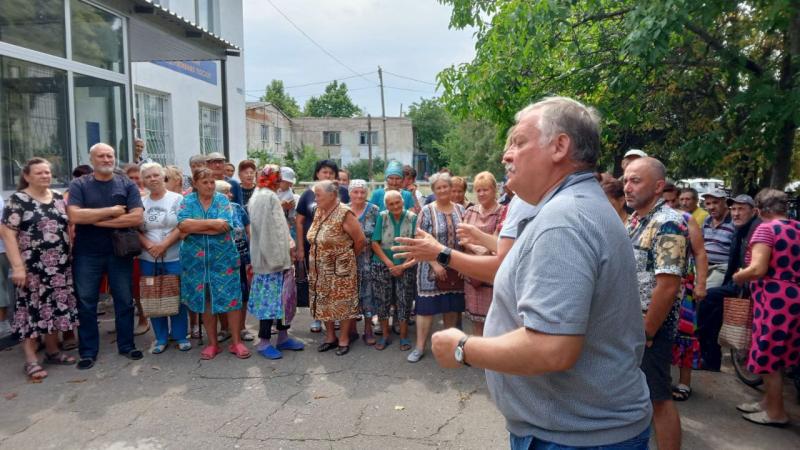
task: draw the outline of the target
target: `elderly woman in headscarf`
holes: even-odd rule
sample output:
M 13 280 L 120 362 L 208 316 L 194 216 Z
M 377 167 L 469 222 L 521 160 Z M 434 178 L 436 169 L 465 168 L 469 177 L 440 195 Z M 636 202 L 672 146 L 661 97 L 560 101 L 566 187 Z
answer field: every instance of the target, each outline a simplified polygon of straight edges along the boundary
M 290 273 L 292 266 L 291 252 L 294 247 L 281 205 L 281 201 L 276 193 L 281 183 L 281 170 L 279 166 L 268 164 L 258 174 L 257 187 L 249 201 L 248 206 L 251 218 L 251 229 L 250 250 L 253 275 L 249 312 L 260 320 L 258 352 L 267 359 L 280 359 L 282 355 L 281 350 L 299 351 L 304 349 L 304 344 L 288 336 L 289 325 L 295 313 L 296 303 L 292 303 L 293 293 L 286 291 L 295 289 L 293 278 Z M 275 346 L 271 344 L 272 325 L 277 321 L 276 327 L 278 334 Z
M 371 266 L 372 250 L 369 242 L 373 233 L 379 211 L 377 206 L 367 201 L 367 182 L 362 179 L 352 179 L 348 186 L 350 197 L 350 208 L 358 220 L 367 241 L 363 251 L 357 257 L 357 262 L 359 282 L 359 301 L 362 314 L 365 319 L 363 340 L 368 345 L 375 345 L 375 340 L 371 324 L 371 320 L 376 311 L 371 272 Z
M 415 207 L 414 195 L 409 191 L 402 189 L 403 185 L 403 164 L 393 159 L 388 165 L 385 172 L 386 187 L 376 189 L 373 193 L 370 199 L 370 203 L 374 204 L 382 211 L 386 210 L 384 199 L 386 191 L 396 190 L 401 192 L 404 205 L 404 209 L 411 209 Z

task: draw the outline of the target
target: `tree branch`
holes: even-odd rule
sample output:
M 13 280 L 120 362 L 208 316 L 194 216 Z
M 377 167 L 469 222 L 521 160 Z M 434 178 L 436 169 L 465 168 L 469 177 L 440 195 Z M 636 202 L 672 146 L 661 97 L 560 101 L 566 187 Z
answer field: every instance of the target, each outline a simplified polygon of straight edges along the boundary
M 745 56 L 726 47 L 717 39 L 710 35 L 707 31 L 686 20 L 685 24 L 686 28 L 697 36 L 715 50 L 729 59 L 743 65 L 744 68 L 760 77 L 764 74 L 764 69 L 755 61 Z

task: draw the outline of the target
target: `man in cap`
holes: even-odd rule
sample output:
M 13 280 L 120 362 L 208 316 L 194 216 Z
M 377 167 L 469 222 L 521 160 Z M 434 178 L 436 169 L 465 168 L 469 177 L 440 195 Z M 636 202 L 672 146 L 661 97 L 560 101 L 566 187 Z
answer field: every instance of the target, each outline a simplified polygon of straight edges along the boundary
M 624 172 L 627 166 L 631 162 L 636 159 L 643 158 L 648 156 L 644 151 L 637 149 L 631 149 L 625 153 L 621 162 L 621 167 Z
M 728 263 L 731 245 L 735 231 L 726 203 L 728 196 L 726 192 L 720 189 L 714 189 L 704 195 L 705 208 L 709 214 L 702 225 L 702 229 L 705 249 L 708 256 L 708 273 L 707 284 L 708 288 L 718 287 L 722 284 Z
M 225 168 L 226 158 L 221 152 L 213 152 L 207 155 L 207 165 L 217 180 L 223 180 L 229 183 L 231 186 L 232 201 L 242 206 L 242 199 L 243 195 L 240 184 L 237 180 L 225 175 Z
M 403 199 L 405 209 L 412 209 L 416 206 L 413 194 L 409 191 L 403 189 L 403 164 L 393 159 L 388 165 L 385 172 L 386 187 L 376 189 L 371 196 L 370 202 L 378 206 L 380 211 L 385 211 L 384 197 L 386 190 L 395 190 L 400 191 Z
M 721 349 L 717 341 L 722 323 L 724 297 L 737 297 L 742 294 L 741 289 L 733 282 L 732 277 L 744 264 L 746 250 L 750 239 L 754 231 L 761 222 L 756 210 L 754 200 L 748 195 L 741 194 L 733 198 L 728 198 L 726 202 L 730 210 L 731 221 L 735 227 L 735 233 L 732 238 L 726 270 L 722 285 L 708 290 L 706 297 L 698 306 L 698 323 L 697 334 L 700 345 L 702 360 L 702 370 L 720 371 L 721 363 Z

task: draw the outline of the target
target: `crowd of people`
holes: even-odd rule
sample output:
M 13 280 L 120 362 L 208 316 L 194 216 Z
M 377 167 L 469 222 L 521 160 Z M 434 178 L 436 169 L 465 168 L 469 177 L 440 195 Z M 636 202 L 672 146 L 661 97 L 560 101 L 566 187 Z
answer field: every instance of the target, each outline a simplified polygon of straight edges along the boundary
M 600 149 L 599 118 L 595 110 L 568 98 L 552 97 L 521 110 L 508 136 L 504 157 L 509 180 L 501 187 L 489 171 L 472 176 L 473 203 L 467 199 L 468 182 L 444 169 L 429 178 L 432 193 L 426 197 L 417 189 L 415 169 L 391 160 L 385 171 L 385 185 L 369 193 L 369 185 L 327 159 L 316 162 L 313 185 L 298 195 L 293 192 L 297 177 L 291 168 L 245 160 L 233 165 L 219 152 L 190 158 L 191 176 L 137 156 L 137 163 L 117 168 L 114 148 L 101 143 L 90 149 L 91 167 L 80 166 L 64 195 L 51 188 L 50 163 L 35 157 L 24 166 L 17 191 L 2 206 L 3 268 L 16 289 L 1 300 L 16 302 L 11 327 L 23 342 L 25 375 L 37 382 L 48 376 L 44 365 L 74 365 L 85 370 L 94 366 L 99 353 L 98 300 L 105 291 L 113 298 L 117 352 L 130 359 L 143 358 L 133 336 L 153 330 L 152 354 L 162 354 L 173 344 L 180 351 L 191 351 L 193 339 L 208 336 L 199 358 L 211 360 L 226 349 L 242 360 L 255 352 L 268 359 L 281 359 L 282 352 L 303 350 L 306 344 L 288 334 L 299 304 L 308 303 L 312 332 L 322 333 L 316 350 L 345 356 L 357 339 L 382 352 L 398 334 L 397 347 L 412 364 L 424 357 L 436 317 L 441 316 L 445 330 L 434 334 L 431 345 L 438 362 L 445 367 L 474 366 L 486 369 L 491 396 L 507 419 L 512 448 L 536 448 L 547 443 L 565 446 L 620 445 L 646 449 L 652 426 L 660 449 L 680 448 L 681 433 L 677 402 L 692 398 L 692 370 L 720 371 L 721 351 L 718 341 L 725 297 L 752 295 L 755 315 L 747 368 L 766 380 L 764 401 L 737 406 L 747 421 L 781 427 L 789 422 L 782 398 L 782 372 L 800 363 L 800 223 L 788 218 L 788 196 L 770 188 L 753 197 L 714 190 L 701 196 L 691 188 L 680 189 L 667 179 L 665 164 L 639 150 L 630 150 L 622 161 L 623 177 L 595 171 Z M 175 315 L 147 319 L 140 302 L 140 278 L 172 274 L 180 280 L 180 305 Z M 247 314 L 258 321 L 258 333 L 248 331 Z M 679 379 L 673 385 L 670 365 L 679 367 Z M 77 333 L 78 357 L 68 354 Z M 137 247 L 136 255 L 119 249 Z

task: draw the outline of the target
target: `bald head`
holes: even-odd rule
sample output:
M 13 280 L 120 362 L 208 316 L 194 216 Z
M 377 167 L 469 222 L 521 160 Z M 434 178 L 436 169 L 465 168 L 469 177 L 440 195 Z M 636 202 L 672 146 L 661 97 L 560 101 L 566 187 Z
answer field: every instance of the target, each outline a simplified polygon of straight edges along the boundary
M 626 204 L 641 214 L 646 214 L 660 197 L 666 184 L 666 170 L 664 165 L 657 159 L 650 157 L 643 157 L 630 162 L 625 169 L 624 180 L 624 188 Z
M 628 167 L 641 167 L 645 170 L 649 171 L 656 180 L 666 180 L 666 169 L 663 163 L 657 159 L 652 157 L 641 157 L 630 162 Z M 626 172 L 627 174 L 627 167 Z

